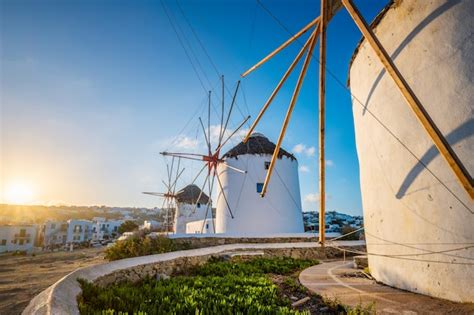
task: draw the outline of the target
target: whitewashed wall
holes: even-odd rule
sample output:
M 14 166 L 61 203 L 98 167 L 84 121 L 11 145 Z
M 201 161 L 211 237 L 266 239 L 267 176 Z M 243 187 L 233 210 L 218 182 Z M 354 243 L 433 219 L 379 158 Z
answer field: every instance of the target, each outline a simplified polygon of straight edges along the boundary
M 386 73 L 382 73 L 382 66 L 367 42 L 363 42 L 350 70 L 350 81 L 352 94 L 362 102 L 363 107 L 353 98 L 353 110 L 356 132 L 356 139 L 360 168 L 360 178 L 368 252 L 398 257 L 369 256 L 369 265 L 373 276 L 381 282 L 404 289 L 455 301 L 474 302 L 474 248 L 463 249 L 440 254 L 429 253 L 461 248 L 474 243 L 474 205 L 415 117 L 391 79 Z M 432 118 L 453 148 L 470 174 L 474 174 L 474 0 L 456 1 L 437 0 L 429 1 L 405 0 L 389 10 L 376 29 L 377 35 Z M 374 113 L 435 175 L 426 170 L 411 154 L 373 118 L 370 112 Z
M 200 204 L 200 207 L 194 207 L 194 205 L 185 203 L 178 203 L 177 212 L 176 210 L 174 225 L 174 232 L 177 234 L 186 234 L 186 227 L 187 223 L 194 221 L 201 220 L 205 219 L 206 214 L 206 210 L 208 207 L 206 204 Z M 212 217 L 212 211 L 209 206 L 209 212 L 208 210 L 207 217 L 210 218 Z
M 213 234 L 214 232 L 214 224 L 215 220 L 210 218 L 207 218 L 209 219 L 194 221 L 190 222 L 186 224 L 186 234 Z
M 230 169 L 221 164 L 218 168 L 218 173 L 222 182 L 224 191 L 234 215 L 234 220 L 230 215 L 219 187 L 218 192 L 216 219 L 216 232 L 247 235 L 257 234 L 261 235 L 279 233 L 297 233 L 304 232 L 301 205 L 300 191 L 298 173 L 298 163 L 286 157 L 278 160 L 265 197 L 261 197 L 256 188 L 257 183 L 263 183 L 266 175 L 265 162 L 271 160 L 271 155 L 253 155 L 247 154 L 238 156 L 238 158 L 227 158 L 225 163 L 243 170 L 247 170 L 247 174 L 243 174 Z

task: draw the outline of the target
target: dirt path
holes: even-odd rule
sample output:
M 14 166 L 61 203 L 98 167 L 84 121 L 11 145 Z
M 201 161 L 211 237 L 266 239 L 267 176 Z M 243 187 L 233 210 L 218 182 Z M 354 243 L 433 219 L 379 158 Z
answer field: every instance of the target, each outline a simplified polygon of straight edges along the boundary
M 374 281 L 364 277 L 359 276 L 361 272 L 352 267 L 352 262 L 335 261 L 324 263 L 305 269 L 300 275 L 299 279 L 302 284 L 310 290 L 322 296 L 332 299 L 336 298 L 343 304 L 351 306 L 355 306 L 359 304 L 366 305 L 375 303 L 377 314 L 474 314 L 474 304 L 470 304 L 456 303 L 406 291 L 399 290 L 391 287 L 379 284 Z
M 103 252 L 104 248 L 90 248 L 71 252 L 40 253 L 35 256 L 22 256 L 0 255 L 0 314 L 5 315 L 16 314 L 20 314 L 32 298 L 40 292 L 48 287 L 67 274 L 78 268 L 95 264 L 105 263 Z

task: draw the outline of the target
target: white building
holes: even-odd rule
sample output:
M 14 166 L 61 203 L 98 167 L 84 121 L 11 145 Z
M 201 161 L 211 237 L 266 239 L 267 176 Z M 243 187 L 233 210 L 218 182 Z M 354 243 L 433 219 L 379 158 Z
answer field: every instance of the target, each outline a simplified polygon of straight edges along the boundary
M 36 238 L 37 232 L 37 226 L 33 225 L 8 225 L 6 226 L 0 226 L 0 253 L 6 252 L 21 251 L 32 252 Z
M 215 219 L 210 218 L 206 218 L 208 219 L 188 222 L 186 225 L 186 234 L 210 234 L 214 233 L 214 231 Z
M 99 241 L 106 239 L 112 239 L 119 235 L 118 229 L 124 222 L 124 220 L 108 220 L 104 218 L 98 217 L 93 218 L 92 233 L 92 240 Z
M 150 231 L 152 230 L 161 228 L 162 226 L 161 222 L 160 222 L 153 220 L 145 220 L 142 226 L 141 224 L 139 227 L 140 230 L 146 230 Z
M 43 227 L 43 246 L 48 247 L 62 245 L 66 244 L 67 238 L 68 225 L 67 222 L 53 221 L 46 221 Z
M 201 191 L 199 187 L 195 185 L 188 185 L 176 194 L 176 198 L 177 208 L 175 213 L 174 226 L 174 232 L 177 234 L 182 234 L 186 233 L 186 226 L 188 222 L 200 220 L 204 220 L 207 212 L 207 218 L 212 218 L 212 208 L 208 205 L 209 201 L 209 197 L 204 192 L 200 195 Z
M 76 219 L 72 219 L 68 221 L 67 240 L 66 238 L 67 243 L 80 243 L 92 240 L 93 228 L 93 222 L 88 220 Z
M 218 165 L 218 175 L 222 183 L 223 192 L 218 185 L 218 194 L 216 220 L 216 232 L 221 233 L 262 235 L 280 233 L 304 233 L 298 173 L 298 162 L 294 156 L 281 148 L 279 155 L 266 195 L 263 199 L 260 194 L 275 147 L 275 143 L 270 142 L 263 134 L 254 133 L 245 144 L 241 143 L 223 155 L 225 162 Z M 248 172 L 244 175 L 225 166 L 226 164 Z M 225 199 L 223 193 L 226 197 L 234 218 L 232 218 Z

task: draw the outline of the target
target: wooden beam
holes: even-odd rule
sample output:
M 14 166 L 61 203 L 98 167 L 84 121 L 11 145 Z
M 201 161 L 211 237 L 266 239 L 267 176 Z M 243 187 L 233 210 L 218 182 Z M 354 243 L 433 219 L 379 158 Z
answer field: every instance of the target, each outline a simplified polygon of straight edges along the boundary
M 325 243 L 325 166 L 325 90 L 326 82 L 325 77 L 326 55 L 326 30 L 328 19 L 328 11 L 327 0 L 321 0 L 321 19 L 319 27 L 320 27 L 320 53 L 319 76 L 319 194 L 320 198 L 319 217 L 319 242 L 323 247 Z
M 474 190 L 472 178 L 462 164 L 449 144 L 435 124 L 398 69 L 393 62 L 390 57 L 351 0 L 342 0 L 343 4 L 346 8 L 365 38 L 374 50 L 387 72 L 392 78 L 419 121 L 451 168 L 471 199 L 474 199 Z
M 317 25 L 313 33 L 308 39 L 301 50 L 300 50 L 298 54 L 291 64 L 266 102 L 260 111 L 256 119 L 253 123 L 243 141 L 245 143 L 246 143 L 255 129 L 260 120 L 272 102 L 284 83 L 292 72 L 304 54 L 308 47 L 311 42 L 312 38 L 318 37 L 319 31 L 319 26 Z
M 256 64 L 242 74 L 241 77 L 245 77 L 246 76 L 255 70 L 269 60 L 278 53 L 285 48 L 302 35 L 307 32 L 310 28 L 318 23 L 319 19 L 319 17 L 312 21 L 297 33 L 276 49 Z
M 267 172 L 263 187 L 262 189 L 261 196 L 264 197 L 278 156 L 283 139 L 285 135 L 288 124 L 297 99 L 301 88 L 302 83 L 306 74 L 312 55 L 317 39 L 317 37 L 313 35 L 309 49 L 306 56 L 293 93 L 285 118 L 273 155 L 271 161 L 269 168 Z

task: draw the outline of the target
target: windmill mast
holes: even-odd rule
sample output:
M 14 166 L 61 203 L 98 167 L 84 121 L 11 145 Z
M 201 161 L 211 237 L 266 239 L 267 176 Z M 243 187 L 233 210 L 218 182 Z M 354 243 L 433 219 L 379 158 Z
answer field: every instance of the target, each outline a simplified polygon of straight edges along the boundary
M 327 0 L 321 0 L 321 11 L 319 27 L 320 29 L 320 52 L 319 75 L 319 192 L 320 196 L 319 219 L 319 243 L 324 247 L 325 239 L 325 75 L 326 53 L 326 39 L 327 13 Z

